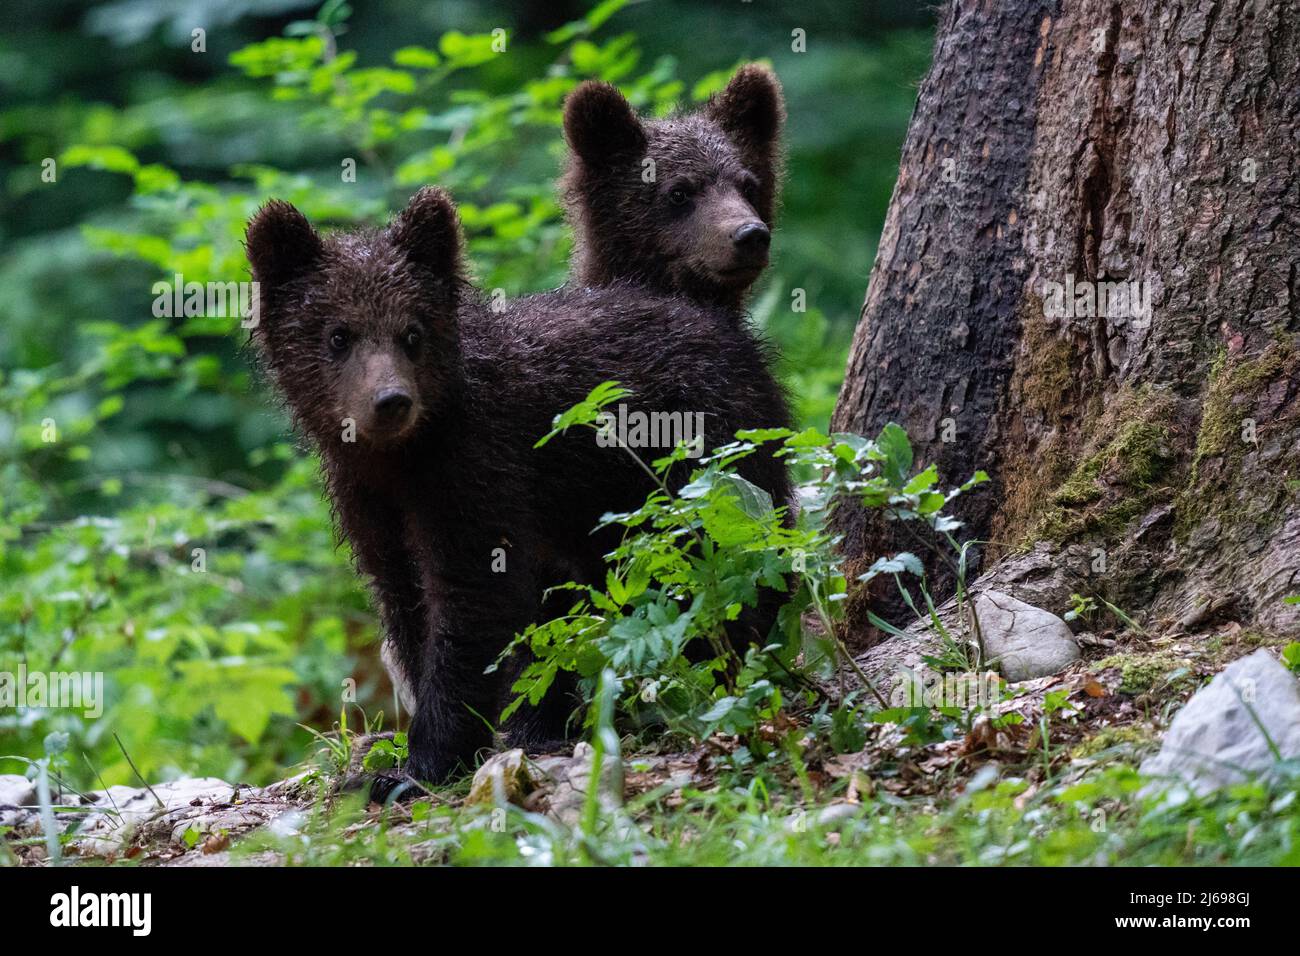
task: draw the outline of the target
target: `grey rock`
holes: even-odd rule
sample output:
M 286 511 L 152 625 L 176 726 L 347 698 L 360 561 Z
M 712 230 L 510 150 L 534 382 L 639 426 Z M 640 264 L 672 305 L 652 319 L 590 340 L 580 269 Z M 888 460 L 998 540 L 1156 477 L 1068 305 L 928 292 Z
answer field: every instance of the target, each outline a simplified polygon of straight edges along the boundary
M 1269 738 L 1284 759 L 1300 758 L 1300 681 L 1264 648 L 1231 664 L 1191 698 L 1174 719 L 1157 754 L 1143 763 L 1140 771 L 1147 776 L 1180 779 L 1201 795 L 1244 780 L 1250 775 L 1267 771 L 1276 761 Z
M 1067 607 L 1072 593 L 1078 586 L 1078 578 L 1088 573 L 1092 556 L 1084 545 L 1072 545 L 1057 550 L 1045 542 L 1039 542 L 1031 551 L 1005 559 L 980 576 L 968 589 L 971 596 L 986 592 L 1004 593 L 1036 607 Z M 925 656 L 941 656 L 944 651 L 943 642 L 928 620 L 915 621 L 906 627 L 903 634 L 881 642 L 858 657 L 857 664 L 888 699 L 910 675 L 926 671 Z M 967 614 L 953 598 L 937 607 L 937 615 L 950 633 L 962 640 L 969 640 Z
M 138 827 L 157 823 L 170 829 L 175 824 L 176 818 L 197 816 L 200 808 L 229 804 L 236 795 L 236 789 L 218 778 L 191 778 L 153 785 L 151 789 L 116 786 L 88 795 L 95 810 L 78 827 L 68 849 L 71 854 L 94 857 L 112 857 L 126 845 Z
M 10 840 L 19 839 L 25 839 L 42 835 L 43 829 L 39 809 L 35 808 L 15 808 L 11 809 L 0 809 L 0 828 L 5 828 L 5 838 Z
M 848 820 L 859 817 L 863 810 L 861 803 L 837 802 L 825 806 L 813 812 L 803 808 L 796 808 L 786 816 L 783 825 L 785 830 L 792 833 L 804 833 L 811 826 L 834 830 L 839 829 L 841 824 Z
M 1056 615 L 998 591 L 988 590 L 975 599 L 975 610 L 978 617 L 987 664 L 997 665 L 1008 681 L 1017 682 L 1046 676 L 1059 672 L 1080 657 L 1079 647 L 1068 625 Z
M 261 802 L 235 806 L 219 806 L 212 809 L 200 809 L 181 812 L 171 811 L 167 816 L 158 818 L 152 825 L 141 824 L 148 836 L 156 839 L 165 836 L 168 842 L 176 846 L 188 846 L 196 833 L 201 838 L 209 835 L 239 833 L 270 823 L 275 819 L 278 808 Z M 288 834 L 278 832 L 276 836 L 284 836 Z
M 35 783 L 22 775 L 6 774 L 0 776 L 0 806 L 18 807 L 35 806 L 37 802 Z
M 851 803 L 835 803 L 822 808 L 817 815 L 817 822 L 820 827 L 833 827 L 847 820 L 856 818 L 862 814 L 862 805 Z
M 588 742 L 578 742 L 572 757 L 554 761 L 538 762 L 551 781 L 548 815 L 569 826 L 576 826 L 585 810 L 595 749 Z M 597 797 L 602 813 L 612 814 L 622 806 L 624 785 L 621 760 L 617 754 L 605 753 Z

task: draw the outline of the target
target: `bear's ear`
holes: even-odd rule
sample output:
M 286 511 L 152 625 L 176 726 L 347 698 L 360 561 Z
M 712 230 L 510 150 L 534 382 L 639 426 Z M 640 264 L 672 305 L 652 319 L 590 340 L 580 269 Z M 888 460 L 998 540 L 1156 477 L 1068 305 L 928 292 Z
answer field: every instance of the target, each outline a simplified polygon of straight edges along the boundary
M 773 71 L 761 64 L 749 64 L 738 70 L 724 90 L 709 99 L 705 109 L 708 116 L 720 125 L 744 151 L 755 151 L 766 154 L 770 153 L 780 133 L 785 117 L 783 95 L 779 81 Z
M 614 159 L 642 156 L 647 143 L 644 127 L 629 103 L 615 87 L 605 82 L 588 80 L 577 87 L 566 99 L 564 113 L 564 130 L 569 145 L 585 164 L 597 166 L 607 165 Z
M 263 285 L 272 286 L 287 282 L 304 274 L 316 264 L 323 251 L 323 243 L 304 215 L 291 204 L 281 200 L 271 200 L 261 207 L 248 223 L 245 244 L 254 279 Z
M 441 188 L 425 186 L 419 190 L 389 228 L 390 240 L 403 251 L 409 261 L 427 267 L 437 278 L 447 278 L 459 274 L 461 261 L 461 239 L 459 219 L 453 202 L 449 194 Z

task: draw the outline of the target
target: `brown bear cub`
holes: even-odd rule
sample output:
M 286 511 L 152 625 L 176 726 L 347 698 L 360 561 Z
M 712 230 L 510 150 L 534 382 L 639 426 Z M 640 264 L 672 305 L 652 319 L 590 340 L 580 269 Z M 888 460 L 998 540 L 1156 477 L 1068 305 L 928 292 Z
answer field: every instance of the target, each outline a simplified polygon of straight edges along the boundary
M 785 116 L 781 87 L 773 72 L 755 63 L 740 69 L 723 91 L 710 99 L 699 111 L 661 120 L 641 120 L 615 86 L 597 81 L 585 81 L 565 100 L 564 127 L 571 154 L 560 184 L 568 217 L 576 235 L 570 282 L 581 286 L 601 286 L 626 278 L 659 291 L 683 294 L 697 301 L 736 308 L 766 266 L 781 168 L 780 136 Z
M 739 428 L 789 425 L 786 401 L 771 373 L 769 350 L 727 311 L 617 283 L 601 289 L 565 290 L 515 300 L 505 311 L 492 309 L 461 277 L 461 242 L 455 209 L 442 191 L 425 188 L 386 230 L 320 236 L 293 206 L 273 200 L 249 224 L 246 250 L 261 291 L 261 319 L 252 336 L 300 431 L 319 449 L 335 517 L 379 603 L 387 641 L 417 700 L 409 731 L 409 773 L 417 779 L 442 781 L 492 743 L 490 726 L 507 700 L 512 668 L 484 673 L 516 634 L 544 616 L 543 591 L 564 581 L 603 582 L 604 556 L 618 544 L 617 528 L 591 534 L 602 515 L 641 505 L 651 487 L 646 474 L 619 448 L 600 447 L 592 431 L 577 428 L 540 449 L 533 448 L 557 414 L 577 403 L 602 381 L 617 380 L 630 390 L 629 409 L 704 414 L 705 449 L 727 442 Z M 529 746 L 563 737 L 573 702 L 561 689 L 536 709 L 520 711 L 504 729 L 512 744 Z M 755 454 L 740 471 L 779 502 L 789 500 L 789 481 L 781 461 Z M 758 616 L 747 640 L 763 639 L 774 617 Z M 667 452 L 658 447 L 638 452 L 647 463 Z

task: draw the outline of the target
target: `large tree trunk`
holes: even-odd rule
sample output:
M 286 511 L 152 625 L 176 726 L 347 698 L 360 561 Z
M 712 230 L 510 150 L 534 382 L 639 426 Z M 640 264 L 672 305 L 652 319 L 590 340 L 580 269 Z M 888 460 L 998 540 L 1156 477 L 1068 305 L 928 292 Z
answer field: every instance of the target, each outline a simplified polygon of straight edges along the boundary
M 950 484 L 983 467 L 995 480 L 959 507 L 967 537 L 991 540 L 985 562 L 1036 541 L 1076 545 L 1078 588 L 1187 631 L 1226 618 L 1270 632 L 1297 628 L 1297 613 L 1281 599 L 1300 590 L 1300 279 L 1300 170 L 1300 21 L 1296 0 L 1151 0 L 994 3 L 952 0 L 941 15 L 932 68 L 921 88 L 832 427 L 871 435 L 891 419 L 909 429 L 920 461 L 935 461 Z M 900 544 L 856 510 L 843 518 L 851 572 Z M 1137 281 L 1138 302 L 1089 313 L 1086 298 L 1069 310 L 1062 286 Z M 861 600 L 850 603 L 849 637 L 867 635 Z

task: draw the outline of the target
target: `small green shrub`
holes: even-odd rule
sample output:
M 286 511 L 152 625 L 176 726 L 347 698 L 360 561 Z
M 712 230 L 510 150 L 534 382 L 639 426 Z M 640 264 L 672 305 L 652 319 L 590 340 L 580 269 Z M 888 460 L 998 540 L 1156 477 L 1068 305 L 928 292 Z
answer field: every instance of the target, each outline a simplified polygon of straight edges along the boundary
M 605 516 L 601 525 L 624 528 L 622 544 L 612 553 L 604 587 L 565 585 L 575 598 L 566 615 L 528 628 L 506 653 L 525 645 L 534 658 L 513 686 L 517 696 L 503 717 L 526 701 L 539 702 L 561 670 L 576 673 L 590 696 L 595 677 L 608 669 L 622 687 L 621 708 L 636 724 L 664 724 L 697 740 L 717 732 L 745 737 L 751 753 L 768 754 L 772 744 L 755 732 L 761 723 L 775 721 L 788 695 L 811 687 L 799 667 L 851 668 L 856 665 L 834 637 L 847 587 L 827 522 L 833 508 L 847 495 L 896 519 L 929 526 L 941 549 L 955 546 L 950 535 L 960 524 L 943 512 L 954 498 L 988 477 L 980 472 L 960 488 L 940 492 L 934 466 L 912 475 L 913 453 L 904 429 L 890 423 L 876 439 L 784 429 L 746 431 L 700 460 L 688 483 L 674 490 L 666 484 L 670 468 L 689 459 L 685 444 L 648 466 L 625 445 L 657 485 L 639 510 Z M 789 522 L 787 507 L 739 475 L 737 465 L 767 445 L 797 473 L 811 476 L 797 487 L 798 515 Z M 739 652 L 726 640 L 726 625 L 757 604 L 763 588 L 789 593 L 768 644 Z M 615 383 L 603 383 L 581 403 L 557 417 L 553 429 L 538 445 L 573 427 L 596 428 L 602 409 L 629 394 Z M 904 553 L 882 558 L 862 576 L 913 574 L 924 584 L 923 564 L 915 554 Z M 713 652 L 705 661 L 693 662 L 684 651 L 690 642 L 706 644 Z M 841 747 L 852 736 L 839 711 L 830 722 Z M 806 613 L 815 615 L 828 638 L 810 636 L 802 624 Z M 889 702 L 860 674 L 882 709 Z

